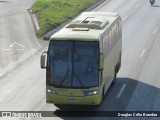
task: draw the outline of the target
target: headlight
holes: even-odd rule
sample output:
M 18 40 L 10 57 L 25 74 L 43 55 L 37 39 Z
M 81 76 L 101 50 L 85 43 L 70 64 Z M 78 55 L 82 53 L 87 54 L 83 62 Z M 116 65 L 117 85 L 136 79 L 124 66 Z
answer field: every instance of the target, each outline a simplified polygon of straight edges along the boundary
M 56 94 L 58 93 L 54 90 L 47 89 L 47 92 L 52 94 Z
M 86 96 L 99 94 L 99 91 L 98 90 L 94 90 L 92 91 L 83 91 L 84 95 Z

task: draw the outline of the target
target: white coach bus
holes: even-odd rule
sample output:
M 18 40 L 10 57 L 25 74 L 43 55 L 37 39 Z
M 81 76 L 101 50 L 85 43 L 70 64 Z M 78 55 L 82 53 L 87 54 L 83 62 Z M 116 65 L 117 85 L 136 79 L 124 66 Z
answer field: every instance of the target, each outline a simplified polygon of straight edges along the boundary
M 95 105 L 99 105 L 101 102 L 103 97 L 110 86 L 116 80 L 116 76 L 120 68 L 121 64 L 122 42 L 122 31 L 121 20 L 120 15 L 116 13 L 102 12 L 84 12 L 51 37 L 48 49 L 49 50 L 41 55 L 41 68 L 46 68 L 46 99 L 47 103 L 53 103 L 57 105 L 64 104 L 72 104 Z

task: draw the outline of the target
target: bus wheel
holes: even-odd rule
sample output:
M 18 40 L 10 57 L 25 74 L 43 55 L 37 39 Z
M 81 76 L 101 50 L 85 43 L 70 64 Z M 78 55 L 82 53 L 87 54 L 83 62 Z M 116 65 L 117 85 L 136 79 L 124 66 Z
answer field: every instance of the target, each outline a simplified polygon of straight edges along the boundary
M 61 108 L 61 104 L 54 104 L 57 108 Z
M 120 53 L 119 63 L 118 61 L 116 72 L 118 73 L 121 66 L 121 55 Z
M 115 84 L 116 80 L 117 72 L 116 73 L 117 69 L 115 69 L 114 73 L 114 77 L 111 85 L 113 86 Z
M 104 87 L 103 89 L 101 97 L 101 100 L 99 104 L 98 105 L 94 105 L 95 108 L 99 108 L 101 105 L 103 99 L 105 95 L 104 92 Z
M 102 98 L 103 99 L 105 95 L 105 91 L 103 87 Z
M 99 104 L 101 104 L 103 99 L 104 99 L 105 94 L 104 87 L 103 88 L 103 89 L 101 97 L 101 103 Z

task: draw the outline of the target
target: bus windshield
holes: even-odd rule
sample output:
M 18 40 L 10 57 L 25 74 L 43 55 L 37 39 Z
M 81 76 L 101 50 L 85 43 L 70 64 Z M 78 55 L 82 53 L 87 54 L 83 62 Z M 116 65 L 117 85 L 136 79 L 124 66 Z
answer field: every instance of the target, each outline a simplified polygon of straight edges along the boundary
M 62 41 L 51 41 L 49 47 L 48 54 L 48 58 L 49 78 L 51 78 L 47 80 L 47 84 L 59 87 L 79 87 L 77 88 L 93 87 L 98 86 L 98 58 L 99 54 L 98 49 L 98 42 L 80 42 Z

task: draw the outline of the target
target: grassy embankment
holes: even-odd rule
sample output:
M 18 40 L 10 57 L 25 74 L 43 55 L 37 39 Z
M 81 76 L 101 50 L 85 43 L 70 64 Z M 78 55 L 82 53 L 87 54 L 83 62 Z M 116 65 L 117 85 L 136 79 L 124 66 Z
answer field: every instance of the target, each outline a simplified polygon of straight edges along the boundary
M 38 0 L 33 4 L 32 9 L 33 13 L 36 14 L 37 17 L 39 22 L 40 29 L 41 30 L 37 31 L 37 36 L 42 36 L 46 33 L 60 25 L 69 19 L 77 15 L 81 12 L 86 9 L 90 6 L 94 4 L 100 0 Z

